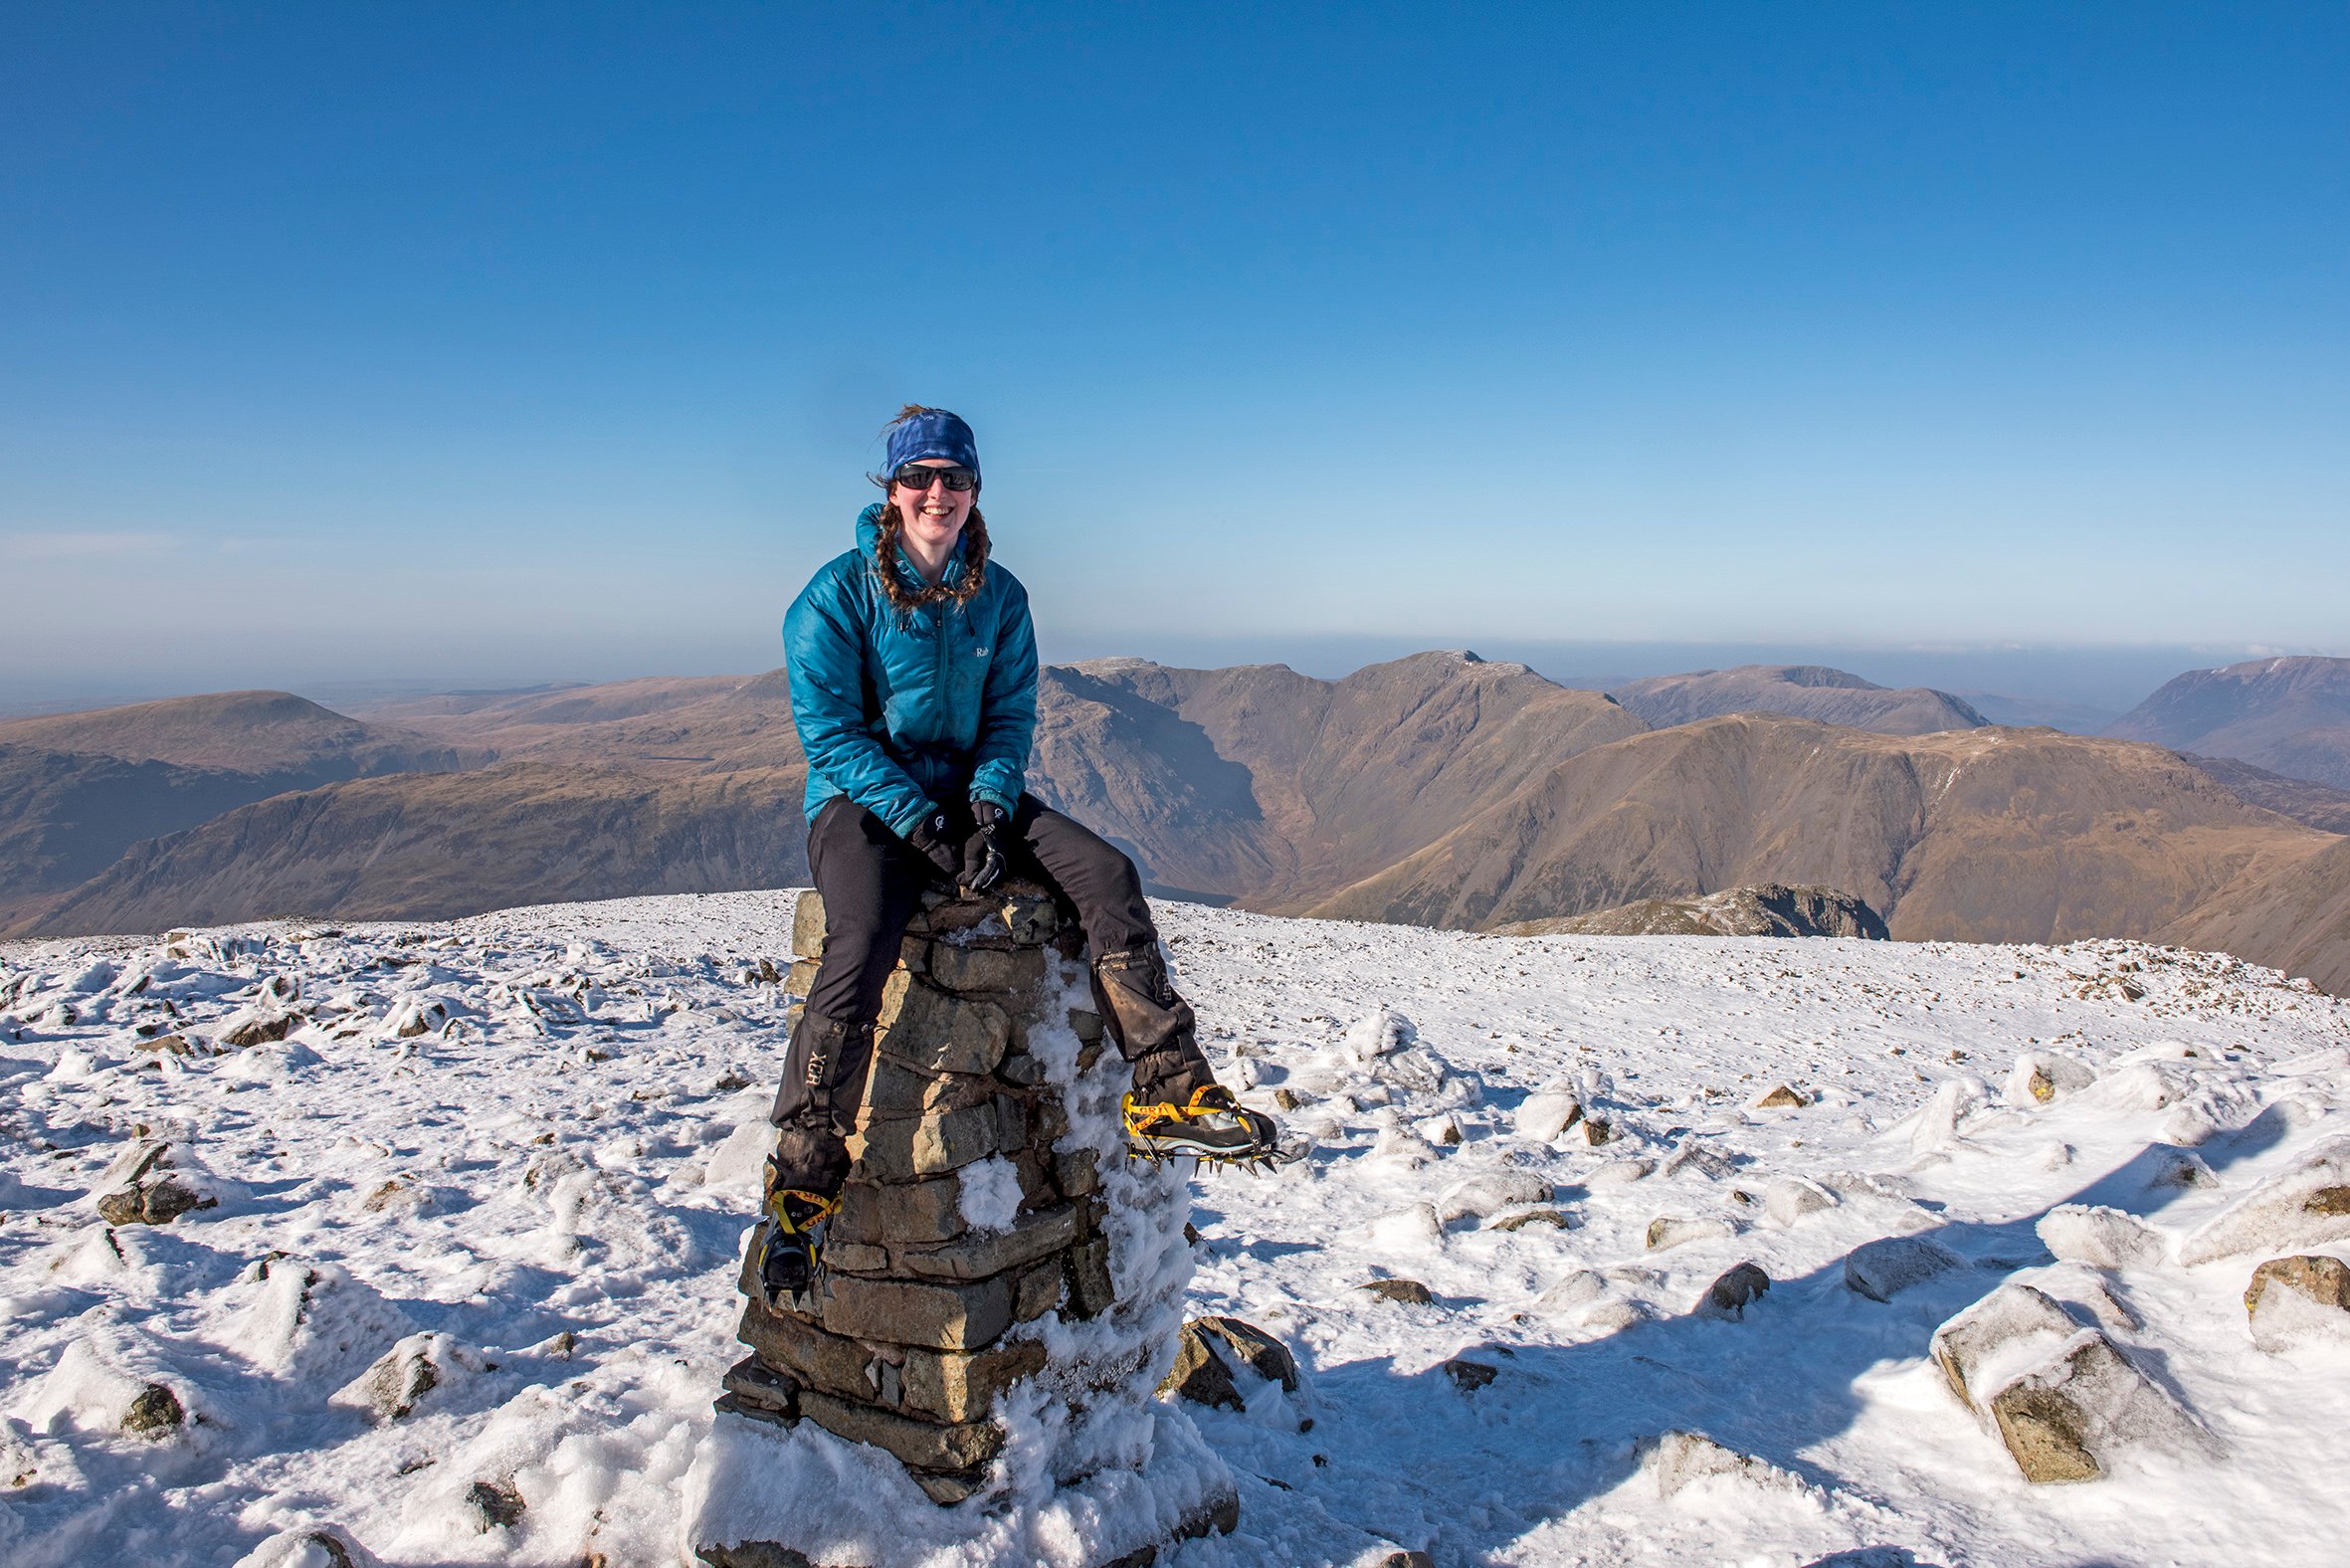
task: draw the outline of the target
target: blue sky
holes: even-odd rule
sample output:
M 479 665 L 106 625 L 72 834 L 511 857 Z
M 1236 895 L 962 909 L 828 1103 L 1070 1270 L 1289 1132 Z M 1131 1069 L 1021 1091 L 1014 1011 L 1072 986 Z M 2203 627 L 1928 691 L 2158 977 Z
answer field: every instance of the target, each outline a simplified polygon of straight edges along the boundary
M 0 694 L 388 680 L 527 681 L 767 668 L 784 604 L 818 562 L 846 546 L 883 418 L 907 398 L 958 408 L 979 428 L 999 556 L 1032 587 L 1048 657 L 1353 646 L 1715 644 L 1895 649 L 2129 645 L 2350 653 L 2350 11 L 2330 5 L 1108 6 L 74 5 L 0 12 Z

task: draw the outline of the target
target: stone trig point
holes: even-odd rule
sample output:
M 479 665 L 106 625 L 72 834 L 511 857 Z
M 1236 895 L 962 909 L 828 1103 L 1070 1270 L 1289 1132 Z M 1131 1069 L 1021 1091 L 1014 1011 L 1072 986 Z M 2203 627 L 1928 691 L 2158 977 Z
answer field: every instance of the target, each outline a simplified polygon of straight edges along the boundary
M 1015 881 L 977 898 L 931 897 L 913 919 L 884 997 L 865 1117 L 849 1148 L 855 1162 L 824 1247 L 825 1272 L 805 1311 L 771 1311 L 751 1288 L 759 1235 L 748 1240 L 739 1337 L 752 1351 L 728 1372 L 712 1430 L 687 1478 L 686 1549 L 717 1568 L 885 1568 L 950 1551 L 955 1561 L 1140 1568 L 1166 1543 L 1237 1523 L 1232 1477 L 1178 1409 L 1152 1397 L 1174 1361 L 1191 1259 L 1183 1235 L 1188 1170 L 1127 1160 L 1116 1106 L 1131 1077 L 1093 1010 L 1080 934 L 1042 888 Z M 795 911 L 793 991 L 804 996 L 824 937 L 821 900 L 804 892 Z

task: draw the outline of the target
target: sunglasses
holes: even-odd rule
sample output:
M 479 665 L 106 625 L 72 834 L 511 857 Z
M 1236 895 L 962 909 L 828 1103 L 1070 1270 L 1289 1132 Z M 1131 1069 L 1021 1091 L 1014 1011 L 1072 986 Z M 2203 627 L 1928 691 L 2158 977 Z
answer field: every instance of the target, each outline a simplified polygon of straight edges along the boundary
M 977 476 L 971 470 L 959 467 L 924 467 L 909 465 L 898 470 L 893 477 L 894 484 L 919 490 L 928 490 L 934 481 L 943 482 L 948 490 L 963 491 L 974 490 L 977 484 Z

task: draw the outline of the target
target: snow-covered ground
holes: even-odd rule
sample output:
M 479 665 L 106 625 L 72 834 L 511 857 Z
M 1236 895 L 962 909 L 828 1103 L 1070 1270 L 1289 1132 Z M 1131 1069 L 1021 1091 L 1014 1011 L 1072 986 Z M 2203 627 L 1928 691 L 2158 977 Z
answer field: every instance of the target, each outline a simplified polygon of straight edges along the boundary
M 1274 1176 L 1196 1180 L 1193 1311 L 1246 1317 L 1296 1350 L 1306 1387 L 1257 1386 L 1247 1413 L 1194 1412 L 1242 1483 L 1241 1531 L 1161 1555 L 1168 1567 L 1379 1562 L 1400 1544 L 1458 1563 L 2330 1563 L 2350 1521 L 2350 1351 L 2317 1339 L 2275 1354 L 2252 1346 L 2241 1293 L 2261 1251 L 2186 1267 L 2177 1243 L 2258 1181 L 2350 1126 L 2350 1007 L 2233 960 L 2114 942 L 2045 948 L 1656 938 L 1500 939 L 1160 906 L 1220 1072 L 1318 1141 L 1312 1159 Z M 0 947 L 0 1558 L 12 1564 L 299 1562 L 294 1531 L 329 1523 L 384 1562 L 676 1563 L 682 1485 L 734 1345 L 734 1263 L 751 1207 L 787 998 L 756 967 L 786 961 L 791 894 L 756 893 L 519 909 L 439 925 L 238 927 L 182 942 L 98 940 Z M 2101 1481 L 2031 1487 L 1925 1357 L 1934 1327 L 2011 1277 L 2082 1307 L 2208 1437 L 2138 1446 Z M 180 1142 L 184 1184 L 216 1203 L 163 1226 L 103 1224 L 89 1195 L 141 1131 Z M 2141 1216 L 2158 1239 L 2107 1271 L 2053 1259 L 2036 1224 L 2058 1204 L 2108 1205 Z M 1843 1260 L 1862 1242 L 1925 1235 L 1969 1263 L 1879 1302 L 1847 1287 Z M 409 1335 L 434 1335 L 441 1380 L 395 1421 L 366 1408 L 368 1366 Z M 2044 1104 L 2008 1084 L 2022 1052 L 2076 1060 L 2098 1076 Z M 1716 1275 L 1752 1260 L 1774 1285 L 1737 1320 L 1691 1311 Z M 159 1439 L 120 1430 L 150 1383 L 167 1388 L 187 1419 Z M 294 1006 L 310 1017 L 285 1039 L 207 1055 L 208 1042 Z M 1698 1432 L 1756 1463 L 1707 1465 L 1656 1437 Z M 1555 1126 L 1570 1095 L 1615 1133 L 1601 1146 Z M 1381 1278 L 1422 1283 L 1424 1304 L 1363 1289 Z M 140 1028 L 189 1041 L 192 1055 L 140 1050 Z M 1783 1082 L 1808 1104 L 1751 1108 Z

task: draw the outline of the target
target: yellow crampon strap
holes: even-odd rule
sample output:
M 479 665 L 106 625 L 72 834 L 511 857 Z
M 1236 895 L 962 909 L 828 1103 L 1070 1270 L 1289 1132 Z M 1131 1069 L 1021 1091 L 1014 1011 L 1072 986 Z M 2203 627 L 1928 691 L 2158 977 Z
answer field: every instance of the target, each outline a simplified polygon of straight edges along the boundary
M 837 1195 L 829 1199 L 805 1190 L 783 1188 L 767 1193 L 765 1208 L 771 1218 L 785 1234 L 803 1234 L 834 1213 L 841 1203 Z M 817 1210 L 803 1221 L 794 1219 L 783 1202 L 788 1198 L 797 1198 Z
M 1178 1123 L 1229 1108 L 1224 1105 L 1202 1105 L 1201 1100 L 1215 1089 L 1213 1085 L 1195 1090 L 1189 1103 L 1181 1106 L 1168 1102 L 1138 1103 L 1130 1092 L 1121 1097 L 1121 1107 L 1125 1128 L 1130 1137 L 1148 1137 L 1160 1123 Z

